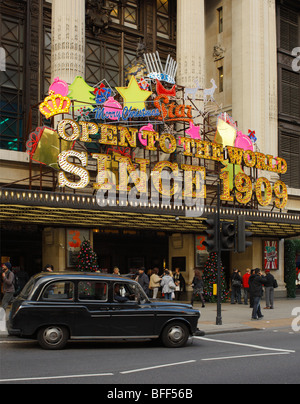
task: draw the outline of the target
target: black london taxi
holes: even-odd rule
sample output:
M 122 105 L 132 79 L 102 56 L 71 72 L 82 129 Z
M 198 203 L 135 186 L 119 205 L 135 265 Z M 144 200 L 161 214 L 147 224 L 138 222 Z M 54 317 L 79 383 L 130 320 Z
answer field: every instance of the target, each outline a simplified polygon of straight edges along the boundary
M 111 275 L 83 273 L 61 273 L 38 274 L 31 278 L 18 297 L 14 300 L 7 324 L 9 335 L 37 339 L 41 347 L 45 349 L 63 349 L 69 340 L 122 339 L 160 339 L 165 346 L 177 348 L 185 345 L 189 337 L 195 335 L 200 314 L 198 310 L 193 309 L 191 305 L 169 302 L 150 301 L 139 284 L 135 281 L 124 277 Z

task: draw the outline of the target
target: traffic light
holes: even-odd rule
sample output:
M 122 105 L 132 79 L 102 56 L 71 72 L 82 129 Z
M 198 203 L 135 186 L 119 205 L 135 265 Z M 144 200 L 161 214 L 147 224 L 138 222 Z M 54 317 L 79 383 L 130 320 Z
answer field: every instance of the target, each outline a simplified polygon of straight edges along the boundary
M 239 215 L 238 219 L 237 240 L 237 251 L 238 253 L 245 252 L 248 247 L 252 246 L 252 242 L 246 240 L 247 238 L 252 236 L 253 234 L 252 232 L 248 231 L 247 230 L 252 226 L 252 222 L 246 222 L 245 217 Z
M 234 250 L 235 246 L 236 230 L 235 222 L 223 222 L 221 226 L 222 227 L 221 238 L 221 248 L 223 251 Z
M 207 240 L 202 243 L 203 246 L 207 247 L 207 251 L 210 252 L 218 252 L 218 237 L 219 233 L 217 215 L 209 215 L 206 221 L 202 223 L 207 226 L 207 230 L 203 231 L 207 236 Z

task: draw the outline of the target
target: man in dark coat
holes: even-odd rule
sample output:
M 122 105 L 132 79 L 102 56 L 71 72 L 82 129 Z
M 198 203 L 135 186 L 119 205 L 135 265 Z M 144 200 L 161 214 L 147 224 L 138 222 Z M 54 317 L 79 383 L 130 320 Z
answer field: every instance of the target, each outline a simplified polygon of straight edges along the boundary
M 259 268 L 255 268 L 255 275 L 251 283 L 251 293 L 253 297 L 253 303 L 252 320 L 258 320 L 263 318 L 264 317 L 261 312 L 260 302 L 263 295 L 263 287 L 267 282 L 266 278 L 262 276 L 262 272 Z
M 149 295 L 149 278 L 145 272 L 145 267 L 144 269 L 143 267 L 139 269 L 138 274 L 137 281 L 145 292 L 148 297 Z

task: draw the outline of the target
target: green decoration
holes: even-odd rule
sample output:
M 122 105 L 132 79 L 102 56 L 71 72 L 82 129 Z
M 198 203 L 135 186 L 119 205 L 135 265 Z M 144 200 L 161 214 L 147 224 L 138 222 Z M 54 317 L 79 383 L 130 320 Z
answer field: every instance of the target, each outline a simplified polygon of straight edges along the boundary
M 80 76 L 76 76 L 76 77 L 73 82 L 69 87 L 69 93 L 68 97 L 72 100 L 76 100 L 75 104 L 74 102 L 74 107 L 76 112 L 80 111 L 82 109 L 91 108 L 92 105 L 95 104 L 95 96 L 94 91 L 95 89 L 87 84 L 84 79 Z

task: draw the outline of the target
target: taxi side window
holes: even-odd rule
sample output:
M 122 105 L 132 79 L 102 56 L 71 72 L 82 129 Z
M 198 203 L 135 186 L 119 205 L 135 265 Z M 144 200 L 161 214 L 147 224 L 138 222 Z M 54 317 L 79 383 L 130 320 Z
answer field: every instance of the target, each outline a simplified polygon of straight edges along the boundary
M 65 282 L 59 281 L 61 282 L 54 282 L 47 286 L 42 295 L 42 300 L 51 301 L 70 301 L 74 300 L 74 286 L 73 282 Z
M 108 290 L 107 283 L 100 281 L 81 281 L 78 285 L 78 296 L 79 300 L 90 301 L 107 301 L 107 292 Z

